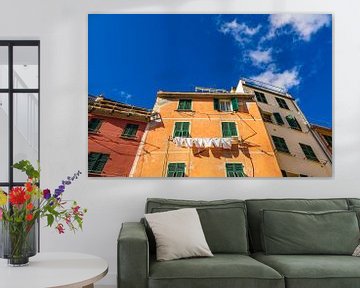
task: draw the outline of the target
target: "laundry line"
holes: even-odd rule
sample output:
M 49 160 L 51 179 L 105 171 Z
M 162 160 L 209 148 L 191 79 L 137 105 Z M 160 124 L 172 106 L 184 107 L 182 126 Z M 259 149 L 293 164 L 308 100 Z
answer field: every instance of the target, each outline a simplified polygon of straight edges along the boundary
M 174 137 L 173 139 L 173 143 L 178 147 L 183 147 L 190 148 L 194 147 L 199 148 L 207 148 L 214 147 L 216 148 L 231 149 L 232 142 L 232 138 L 200 138 L 178 137 Z

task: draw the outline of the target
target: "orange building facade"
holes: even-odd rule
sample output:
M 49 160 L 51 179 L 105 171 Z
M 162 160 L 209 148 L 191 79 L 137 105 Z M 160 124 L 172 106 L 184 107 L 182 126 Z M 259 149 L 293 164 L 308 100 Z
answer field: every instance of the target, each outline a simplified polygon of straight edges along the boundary
M 89 97 L 88 108 L 88 175 L 91 177 L 128 177 L 132 167 L 147 124 L 151 119 L 151 113 L 149 110 L 106 99 L 102 97 Z
M 148 124 L 143 140 L 140 144 L 129 177 L 283 177 L 272 145 L 258 106 L 254 99 L 253 94 L 230 92 L 222 90 L 206 90 L 195 92 L 158 92 L 156 102 L 153 110 L 159 114 L 161 118 Z

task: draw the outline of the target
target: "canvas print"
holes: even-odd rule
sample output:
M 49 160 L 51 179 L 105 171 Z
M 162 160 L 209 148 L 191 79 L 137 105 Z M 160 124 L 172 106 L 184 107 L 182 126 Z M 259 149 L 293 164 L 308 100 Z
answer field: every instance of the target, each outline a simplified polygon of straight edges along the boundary
M 332 177 L 332 14 L 247 14 L 227 15 L 202 14 L 180 15 L 90 14 L 88 20 L 88 177 L 244 177 L 248 178 L 281 177 Z

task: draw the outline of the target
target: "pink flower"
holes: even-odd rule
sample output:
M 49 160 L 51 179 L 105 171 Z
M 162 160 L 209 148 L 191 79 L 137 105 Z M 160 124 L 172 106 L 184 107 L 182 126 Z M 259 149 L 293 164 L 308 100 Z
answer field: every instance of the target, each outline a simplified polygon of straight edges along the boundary
M 0 209 L 0 220 L 2 220 L 3 216 L 3 212 L 1 207 Z
M 57 229 L 59 234 L 63 234 L 65 230 L 63 226 L 63 224 L 59 223 L 55 228 Z

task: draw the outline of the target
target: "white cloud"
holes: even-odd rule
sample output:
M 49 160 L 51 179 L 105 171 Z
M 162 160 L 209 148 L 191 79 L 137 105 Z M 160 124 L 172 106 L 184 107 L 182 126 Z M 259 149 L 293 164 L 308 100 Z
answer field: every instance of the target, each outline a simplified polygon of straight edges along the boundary
M 121 99 L 124 103 L 128 103 L 129 100 L 133 98 L 133 96 L 125 91 L 121 90 L 117 88 L 113 88 L 112 91 L 112 96 L 114 96 Z
M 249 41 L 251 37 L 258 33 L 261 27 L 260 23 L 258 26 L 254 27 L 250 27 L 244 23 L 238 23 L 236 19 L 232 20 L 234 21 L 229 22 L 225 22 L 221 24 L 219 31 L 223 33 L 224 34 L 228 34 L 232 36 L 238 43 L 242 44 Z
M 259 48 L 260 49 L 255 50 L 251 50 L 248 52 L 248 56 L 251 61 L 253 65 L 258 66 L 272 62 L 272 50 L 271 48 L 267 49 L 264 50 Z
M 285 26 L 290 25 L 293 30 L 297 33 L 302 40 L 307 41 L 311 40 L 311 36 L 323 27 L 329 25 L 331 21 L 331 16 L 326 14 L 272 14 L 270 17 L 270 31 L 266 38 L 271 38 L 275 36 L 277 30 Z
M 295 67 L 290 70 L 286 70 L 282 72 L 278 72 L 276 71 L 272 68 L 258 75 L 250 77 L 252 79 L 273 85 L 279 87 L 281 87 L 287 89 L 294 87 L 300 84 L 301 78 L 300 80 L 298 69 Z
M 132 95 L 127 93 L 124 91 L 120 91 L 120 97 L 124 99 L 125 103 L 129 102 L 127 101 L 130 100 L 132 97 Z

